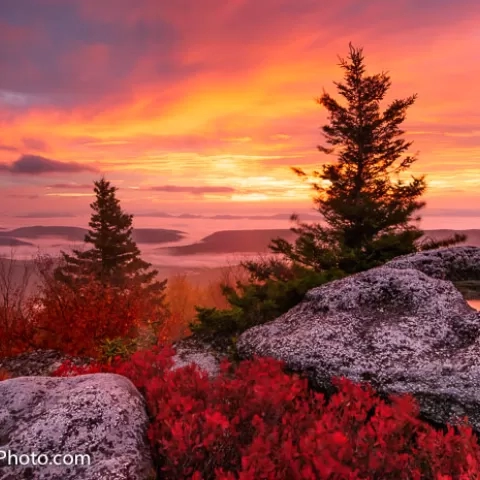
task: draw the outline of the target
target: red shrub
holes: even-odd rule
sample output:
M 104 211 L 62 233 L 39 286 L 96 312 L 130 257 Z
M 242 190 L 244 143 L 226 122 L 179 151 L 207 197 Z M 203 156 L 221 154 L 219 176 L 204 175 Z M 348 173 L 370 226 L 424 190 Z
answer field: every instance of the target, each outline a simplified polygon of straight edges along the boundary
M 112 364 L 110 365 L 98 363 L 92 363 L 86 366 L 81 366 L 77 365 L 71 361 L 67 360 L 60 365 L 52 374 L 52 376 L 61 377 L 65 377 L 76 376 L 85 374 L 102 373 L 116 373 L 116 367 Z
M 418 409 L 411 397 L 394 397 L 388 403 L 378 397 L 370 387 L 353 384 L 344 378 L 335 380 L 338 391 L 327 402 L 323 395 L 309 390 L 305 379 L 284 373 L 281 362 L 270 359 L 259 359 L 243 362 L 235 369 L 228 363 L 223 364 L 221 374 L 213 381 L 193 366 L 170 371 L 172 349 L 158 349 L 148 352 L 138 352 L 128 363 L 117 363 L 106 370 L 126 375 L 141 389 L 145 396 L 153 419 L 149 431 L 149 439 L 162 461 L 163 479 L 225 480 L 290 479 L 294 480 L 325 479 L 480 479 L 480 449 L 470 427 L 449 428 L 446 434 L 417 419 Z M 63 367 L 63 374 L 88 373 L 102 370 L 98 363 L 89 369 L 74 369 L 70 366 Z
M 119 337 L 128 339 L 136 336 L 140 324 L 155 315 L 155 306 L 135 289 L 118 289 L 102 285 L 93 279 L 89 284 L 74 290 L 57 282 L 52 282 L 46 285 L 38 302 L 41 307 L 36 311 L 35 320 L 37 331 L 36 342 L 37 348 L 61 350 L 69 355 L 97 357 L 99 353 L 99 347 L 103 341 Z

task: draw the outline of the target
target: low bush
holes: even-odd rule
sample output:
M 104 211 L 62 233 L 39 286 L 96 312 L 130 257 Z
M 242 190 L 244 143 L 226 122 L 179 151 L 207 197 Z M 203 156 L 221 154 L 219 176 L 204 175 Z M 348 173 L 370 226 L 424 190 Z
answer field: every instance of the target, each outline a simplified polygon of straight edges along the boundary
M 155 317 L 155 305 L 147 301 L 134 288 L 128 289 L 121 289 L 103 285 L 93 279 L 90 283 L 77 289 L 55 282 L 46 285 L 38 302 L 40 306 L 35 315 L 35 322 L 37 331 L 36 344 L 38 348 L 58 350 L 74 356 L 84 356 L 97 357 L 108 352 L 109 347 L 120 349 L 128 348 L 128 342 L 137 336 L 139 326 L 148 322 L 150 318 Z M 112 340 L 116 344 L 106 345 Z M 114 339 L 124 339 L 120 343 Z
M 336 392 L 328 398 L 321 393 L 310 390 L 306 379 L 296 374 L 286 374 L 280 361 L 262 358 L 242 362 L 236 367 L 224 361 L 219 377 L 212 379 L 192 365 L 171 371 L 173 349 L 157 347 L 151 350 L 135 353 L 128 362 L 116 361 L 107 366 L 97 363 L 87 367 L 76 367 L 69 363 L 63 364 L 55 374 L 63 376 L 104 371 L 119 373 L 128 377 L 145 396 L 151 417 L 151 423 L 148 435 L 157 457 L 161 478 L 170 479 L 219 480 L 342 479 L 429 479 L 436 480 L 480 478 L 480 449 L 470 427 L 466 423 L 440 432 L 418 418 L 418 408 L 411 396 L 392 397 L 387 401 L 382 399 L 367 385 L 357 385 L 345 379 L 335 379 Z
M 116 337 L 112 339 L 106 338 L 100 345 L 100 361 L 103 363 L 109 364 L 113 361 L 119 359 L 125 360 L 129 358 L 137 349 L 137 343 L 136 339 L 129 338 L 125 339 L 121 337 Z

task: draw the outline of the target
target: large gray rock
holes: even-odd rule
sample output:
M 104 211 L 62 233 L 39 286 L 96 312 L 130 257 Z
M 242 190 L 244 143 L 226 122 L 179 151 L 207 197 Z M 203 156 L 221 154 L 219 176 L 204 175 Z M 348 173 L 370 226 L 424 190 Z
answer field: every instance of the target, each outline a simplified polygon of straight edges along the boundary
M 386 267 L 402 269 L 407 268 L 413 268 L 421 271 L 431 277 L 453 281 L 472 280 L 476 280 L 480 279 L 480 248 L 473 246 L 456 246 L 458 247 L 443 248 L 416 253 L 399 257 L 385 264 Z
M 433 278 L 413 268 L 392 268 L 392 261 L 389 267 L 381 267 L 348 277 L 311 290 L 306 295 L 304 301 L 274 321 L 249 329 L 241 335 L 237 343 L 238 352 L 243 357 L 268 356 L 282 360 L 294 370 L 307 372 L 318 386 L 329 389 L 331 377 L 344 376 L 354 381 L 369 381 L 380 391 L 387 393 L 411 393 L 417 397 L 424 415 L 433 421 L 444 423 L 455 423 L 459 416 L 467 415 L 476 430 L 480 430 L 480 314 L 469 306 L 451 282 Z
M 146 436 L 148 420 L 143 399 L 128 378 L 112 374 L 96 374 L 64 378 L 34 377 L 21 377 L 0 382 L 0 480 L 38 479 L 45 480 L 143 480 L 154 478 L 149 446 Z M 91 464 L 77 460 L 78 465 L 39 465 L 38 461 L 54 461 L 55 455 L 89 455 Z M 7 456 L 10 451 L 10 466 L 1 458 Z M 36 455 L 35 466 L 26 456 Z M 24 465 L 14 466 L 15 459 L 14 454 Z M 72 463 L 72 457 L 65 457 L 66 463 Z

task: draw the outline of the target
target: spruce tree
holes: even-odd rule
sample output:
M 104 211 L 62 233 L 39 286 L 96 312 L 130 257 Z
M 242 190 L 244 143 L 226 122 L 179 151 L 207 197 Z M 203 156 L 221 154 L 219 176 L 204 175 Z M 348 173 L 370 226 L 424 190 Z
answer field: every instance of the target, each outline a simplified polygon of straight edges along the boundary
M 335 267 L 349 273 L 363 270 L 383 263 L 397 256 L 414 252 L 421 248 L 417 242 L 424 233 L 416 224 L 420 219 L 418 212 L 426 205 L 420 198 L 426 190 L 425 176 L 405 178 L 405 173 L 418 158 L 407 152 L 412 144 L 403 138 L 404 131 L 400 127 L 406 117 L 407 109 L 415 103 L 416 95 L 394 100 L 382 111 L 380 105 L 391 85 L 390 77 L 385 73 L 366 75 L 362 49 L 356 49 L 350 43 L 350 53 L 347 60 L 340 59 L 340 65 L 344 72 L 344 83 L 334 83 L 343 101 L 339 102 L 325 92 L 317 101 L 327 110 L 329 123 L 321 128 L 327 145 L 317 147 L 323 154 L 336 156 L 337 162 L 324 164 L 321 169 L 309 175 L 299 168 L 292 168 L 294 172 L 305 180 L 313 178 L 314 202 L 325 223 L 313 224 L 301 223 L 296 215 L 291 216 L 298 226 L 291 229 L 299 235 L 294 245 L 282 239 L 275 239 L 271 246 L 272 252 L 282 254 L 288 259 L 319 271 Z M 458 235 L 442 244 L 450 245 L 466 239 Z M 433 248 L 440 245 L 431 241 L 426 247 Z
M 62 252 L 63 262 L 55 271 L 55 279 L 74 287 L 83 284 L 93 277 L 102 284 L 126 289 L 130 285 L 134 284 L 143 288 L 145 293 L 154 294 L 158 301 L 163 302 L 167 280 L 161 282 L 154 280 L 159 272 L 151 269 L 151 265 L 140 258 L 140 251 L 132 237 L 133 229 L 132 225 L 133 215 L 124 213 L 116 196 L 117 188 L 111 185 L 103 176 L 99 181 L 94 182 L 94 191 L 97 199 L 90 206 L 93 211 L 89 224 L 90 228 L 84 239 L 85 243 L 93 245 L 90 249 L 83 251 L 76 249 L 70 254 Z
M 327 146 L 318 147 L 323 154 L 335 156 L 337 162 L 325 164 L 310 175 L 298 168 L 291 169 L 304 180 L 312 180 L 314 205 L 319 214 L 319 223 L 302 223 L 296 214 L 291 217 L 298 225 L 291 230 L 299 235 L 293 244 L 277 237 L 270 245 L 271 252 L 282 255 L 261 261 L 246 261 L 241 264 L 250 274 L 250 284 L 237 284 L 237 291 L 227 286 L 223 289 L 230 306 L 229 310 L 198 308 L 196 321 L 191 327 L 193 331 L 201 333 L 238 333 L 249 327 L 274 319 L 298 303 L 309 289 L 337 278 L 380 265 L 397 256 L 431 248 L 445 247 L 465 240 L 466 236 L 460 235 L 441 241 L 418 242 L 424 233 L 418 226 L 419 212 L 425 205 L 421 198 L 426 189 L 425 176 L 405 178 L 408 170 L 416 161 L 416 157 L 408 152 L 412 144 L 403 138 L 404 132 L 400 127 L 405 119 L 408 108 L 414 104 L 417 95 L 392 101 L 383 112 L 380 105 L 391 85 L 390 77 L 385 73 L 367 76 L 362 49 L 356 49 L 350 43 L 350 54 L 347 60 L 340 59 L 340 66 L 345 73 L 344 83 L 334 83 L 343 101 L 339 102 L 324 92 L 317 102 L 327 110 L 329 123 L 322 127 Z

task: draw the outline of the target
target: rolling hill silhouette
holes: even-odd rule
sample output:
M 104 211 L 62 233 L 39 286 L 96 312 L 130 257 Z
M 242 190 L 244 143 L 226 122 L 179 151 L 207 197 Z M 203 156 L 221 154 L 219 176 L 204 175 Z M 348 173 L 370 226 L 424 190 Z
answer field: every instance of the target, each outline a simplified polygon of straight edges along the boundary
M 290 242 L 294 241 L 297 235 L 288 229 L 265 229 L 263 230 L 230 230 L 218 231 L 205 237 L 198 242 L 182 246 L 162 247 L 158 248 L 157 251 L 163 251 L 171 255 L 188 255 L 211 254 L 240 253 L 264 253 L 269 252 L 268 246 L 273 238 L 280 237 Z M 467 235 L 467 240 L 464 244 L 476 246 L 480 246 L 480 229 L 464 230 L 438 229 L 436 230 L 425 230 L 424 239 L 443 240 L 449 238 L 455 233 L 459 233 Z
M 4 238 L 9 238 L 13 239 L 26 238 L 31 240 L 52 237 L 61 237 L 68 241 L 83 242 L 87 229 L 79 227 L 63 226 L 31 226 L 27 227 L 22 227 L 11 230 L 4 230 L 0 231 L 0 241 Z M 143 244 L 166 243 L 178 241 L 185 237 L 185 232 L 178 230 L 155 228 L 139 228 L 133 230 L 133 239 L 138 243 Z M 23 244 L 28 246 L 28 243 Z

